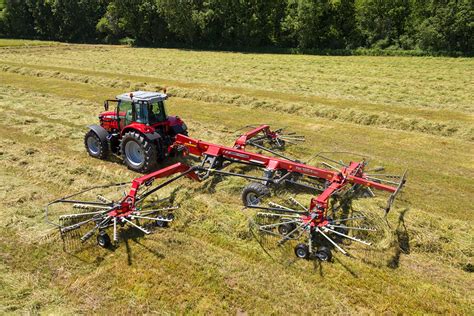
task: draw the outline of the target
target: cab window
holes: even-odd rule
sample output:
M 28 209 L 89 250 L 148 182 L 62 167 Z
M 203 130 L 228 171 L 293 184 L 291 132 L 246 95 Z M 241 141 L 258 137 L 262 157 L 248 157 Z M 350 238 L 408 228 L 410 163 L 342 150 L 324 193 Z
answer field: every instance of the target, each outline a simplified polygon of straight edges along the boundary
M 131 123 L 133 119 L 132 116 L 132 103 L 129 101 L 120 101 L 118 105 L 118 114 L 120 122 L 120 128 L 122 128 Z
M 164 105 L 163 101 L 159 101 L 151 104 L 150 108 L 149 115 L 150 122 L 151 124 L 164 121 L 166 118 L 166 116 L 164 112 Z

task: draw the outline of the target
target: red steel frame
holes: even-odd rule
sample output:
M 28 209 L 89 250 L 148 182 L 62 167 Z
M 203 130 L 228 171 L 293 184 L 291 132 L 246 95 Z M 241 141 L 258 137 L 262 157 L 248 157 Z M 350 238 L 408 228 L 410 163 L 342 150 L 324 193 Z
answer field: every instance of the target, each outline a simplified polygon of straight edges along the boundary
M 243 150 L 210 143 L 179 134 L 176 138 L 175 145 L 184 145 L 189 153 L 196 156 L 210 156 L 228 158 L 234 160 L 253 163 L 269 170 L 285 170 L 291 172 L 296 172 L 308 176 L 325 179 L 331 183 L 329 187 L 321 194 L 311 202 L 311 207 L 319 206 L 325 209 L 327 206 L 327 200 L 333 193 L 347 184 L 358 184 L 376 189 L 394 193 L 398 188 L 369 180 L 364 177 L 363 169 L 365 165 L 364 161 L 358 163 L 353 161 L 347 168 L 342 168 L 340 172 L 323 169 L 301 163 L 275 157 L 271 157 Z M 248 136 L 253 134 L 248 134 L 240 137 L 239 140 L 243 139 L 247 140 Z M 242 143 L 238 141 L 241 147 Z
M 249 140 L 257 135 L 262 132 L 268 137 L 273 138 L 274 138 L 278 135 L 276 133 L 271 131 L 269 125 L 262 125 L 250 131 L 243 134 L 238 138 L 234 144 L 234 148 L 241 149 L 241 150 L 245 149 L 248 140 Z
M 108 215 L 112 217 L 121 217 L 130 215 L 131 213 L 135 211 L 135 204 L 137 201 L 137 194 L 140 187 L 147 184 L 151 184 L 155 179 L 168 177 L 174 174 L 180 173 L 194 180 L 200 180 L 193 168 L 185 164 L 181 163 L 176 163 L 169 166 L 158 170 L 151 173 L 135 179 L 132 182 L 132 186 L 128 194 L 121 202 L 119 207 L 109 212 Z M 166 184 L 178 179 L 180 177 L 176 177 L 166 182 Z
M 290 172 L 298 173 L 307 176 L 326 180 L 327 186 L 322 193 L 311 199 L 309 210 L 316 216 L 309 216 L 307 220 L 312 222 L 312 225 L 324 225 L 330 197 L 335 193 L 350 184 L 356 184 L 392 193 L 392 197 L 397 194 L 404 182 L 403 178 L 398 187 L 391 186 L 369 180 L 364 173 L 365 161 L 357 162 L 351 162 L 348 167 L 344 167 L 339 171 L 335 171 L 319 168 L 302 163 L 275 157 L 271 157 L 256 153 L 245 151 L 245 146 L 250 139 L 263 132 L 266 136 L 272 138 L 277 134 L 271 131 L 269 125 L 262 125 L 240 136 L 232 147 L 223 146 L 195 139 L 181 134 L 177 135 L 175 141 L 170 150 L 179 148 L 189 154 L 201 157 L 216 157 L 228 159 L 234 162 L 250 163 L 270 171 L 284 170 Z M 139 187 L 158 178 L 166 177 L 178 173 L 198 181 L 202 179 L 193 171 L 197 170 L 210 171 L 202 167 L 191 167 L 182 163 L 177 163 L 133 180 L 131 190 L 122 202 L 120 208 L 110 212 L 109 216 L 126 216 L 134 210 Z M 166 182 L 163 186 L 182 176 L 178 176 Z

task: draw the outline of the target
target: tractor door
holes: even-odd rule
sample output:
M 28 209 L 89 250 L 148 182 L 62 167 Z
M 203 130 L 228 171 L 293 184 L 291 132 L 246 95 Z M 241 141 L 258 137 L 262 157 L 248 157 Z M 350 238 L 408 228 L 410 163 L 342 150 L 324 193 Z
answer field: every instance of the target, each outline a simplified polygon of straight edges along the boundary
M 117 110 L 117 114 L 119 130 L 121 130 L 126 126 L 133 122 L 134 120 L 135 113 L 133 103 L 129 101 L 124 101 L 120 100 L 118 103 Z

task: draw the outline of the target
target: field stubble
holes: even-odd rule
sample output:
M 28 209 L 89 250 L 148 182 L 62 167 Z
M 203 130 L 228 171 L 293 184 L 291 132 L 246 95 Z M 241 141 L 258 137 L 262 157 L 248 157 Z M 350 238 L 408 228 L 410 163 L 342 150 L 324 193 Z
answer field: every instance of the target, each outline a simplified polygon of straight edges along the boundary
M 2 248 L 0 308 L 2 312 L 32 312 L 73 313 L 88 309 L 97 312 L 199 312 L 302 313 L 317 310 L 324 313 L 405 312 L 472 313 L 472 199 L 474 192 L 472 92 L 472 59 L 286 56 L 201 52 L 79 45 L 0 49 L 0 106 L 3 118 L 0 143 L 1 205 L 4 215 L 0 221 L 0 244 Z M 251 123 L 271 123 L 289 126 L 308 137 L 306 144 L 289 149 L 291 155 L 304 158 L 320 150 L 348 150 L 366 153 L 373 157 L 372 165 L 384 165 L 390 170 L 408 168 L 410 172 L 406 191 L 389 218 L 389 228 L 375 248 L 367 249 L 352 245 L 356 259 L 337 256 L 334 263 L 320 265 L 302 261 L 270 260 L 247 232 L 247 214 L 240 212 L 239 192 L 245 183 L 237 179 L 226 179 L 202 185 L 185 181 L 170 189 L 181 206 L 174 227 L 143 238 L 132 235 L 114 252 L 98 249 L 90 242 L 74 253 L 64 252 L 57 232 L 43 222 L 42 208 L 52 199 L 90 185 L 131 180 L 135 175 L 118 163 L 93 160 L 86 155 L 82 143 L 85 126 L 96 121 L 102 100 L 124 91 L 137 88 L 156 89 L 166 85 L 174 96 L 169 102 L 170 112 L 178 114 L 190 125 L 190 134 L 206 140 L 230 144 L 238 128 Z M 355 206 L 376 213 L 383 200 L 357 201 Z

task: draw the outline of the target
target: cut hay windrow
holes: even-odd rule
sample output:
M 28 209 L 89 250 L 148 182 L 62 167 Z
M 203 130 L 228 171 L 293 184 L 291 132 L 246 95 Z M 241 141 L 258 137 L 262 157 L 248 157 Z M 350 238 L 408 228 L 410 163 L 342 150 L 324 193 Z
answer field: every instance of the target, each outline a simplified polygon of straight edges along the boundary
M 208 90 L 177 87 L 170 88 L 170 94 L 177 97 L 219 104 L 225 104 L 248 108 L 259 108 L 291 114 L 307 116 L 315 118 L 324 118 L 339 121 L 398 130 L 417 132 L 448 137 L 459 138 L 474 142 L 474 124 L 460 124 L 455 121 L 435 121 L 417 117 L 411 118 L 385 112 L 370 112 L 347 108 L 342 108 L 315 103 L 282 101 L 278 100 L 237 94 L 218 93 Z M 108 79 L 98 76 L 85 75 L 55 71 L 38 70 L 29 68 L 3 65 L 1 71 L 30 76 L 54 78 L 105 87 L 136 90 L 140 89 L 157 90 L 162 89 L 163 85 L 144 82 L 134 82 L 130 80 L 114 79 Z

